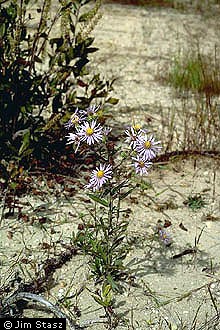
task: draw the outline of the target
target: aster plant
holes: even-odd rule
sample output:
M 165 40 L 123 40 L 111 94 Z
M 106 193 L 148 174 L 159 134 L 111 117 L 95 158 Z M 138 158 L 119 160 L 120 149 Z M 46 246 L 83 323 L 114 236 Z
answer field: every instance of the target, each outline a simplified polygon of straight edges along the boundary
M 139 155 L 135 156 L 137 157 L 132 157 L 133 163 L 134 161 L 133 165 L 137 174 L 143 175 L 147 175 L 148 173 L 148 169 L 151 167 L 152 163 L 153 162 L 149 162 L 148 159 L 146 159 L 143 157 Z
M 90 179 L 90 183 L 85 187 L 91 189 L 93 189 L 93 191 L 99 190 L 103 185 L 105 183 L 110 179 L 112 178 L 112 165 L 100 164 L 101 165 L 94 170 L 93 171 Z
M 153 135 L 150 135 L 148 138 L 147 134 L 143 134 L 145 135 L 139 135 L 135 144 L 135 149 L 137 153 L 137 154 L 141 155 L 144 159 L 149 160 L 154 159 L 160 150 L 161 150 L 160 141 L 155 141 L 155 139 Z
M 92 122 L 86 122 L 77 128 L 77 134 L 82 142 L 85 142 L 89 145 L 91 145 L 102 141 L 103 137 L 103 128 L 94 120 L 90 121 Z
M 80 112 L 78 108 L 77 108 L 73 114 L 71 116 L 69 120 L 65 125 L 64 123 L 64 127 L 67 129 L 70 129 L 74 127 L 77 127 L 85 118 L 85 117 L 84 113 Z
M 142 177 L 147 175 L 152 165 L 152 161 L 157 155 L 161 149 L 160 142 L 155 140 L 154 136 L 148 134 L 147 130 L 136 124 L 126 128 L 124 135 L 124 144 L 126 150 L 124 154 L 120 153 L 121 147 L 116 145 L 111 139 L 110 132 L 112 130 L 104 126 L 99 122 L 99 118 L 97 114 L 100 110 L 100 106 L 93 106 L 84 110 L 77 109 L 65 126 L 70 131 L 67 136 L 67 144 L 73 144 L 75 154 L 79 151 L 81 146 L 95 153 L 97 162 L 89 177 L 88 183 L 83 186 L 87 191 L 88 197 L 95 203 L 93 211 L 89 212 L 92 214 L 92 224 L 91 219 L 80 224 L 78 233 L 73 238 L 74 243 L 78 245 L 85 253 L 91 256 L 90 266 L 92 275 L 99 281 L 106 281 L 111 288 L 119 290 L 118 281 L 127 275 L 124 265 L 124 260 L 128 252 L 129 248 L 126 238 L 128 223 L 124 216 L 122 218 L 121 201 L 129 195 L 134 188 L 128 180 L 131 170 Z M 98 155 L 97 149 L 100 151 Z

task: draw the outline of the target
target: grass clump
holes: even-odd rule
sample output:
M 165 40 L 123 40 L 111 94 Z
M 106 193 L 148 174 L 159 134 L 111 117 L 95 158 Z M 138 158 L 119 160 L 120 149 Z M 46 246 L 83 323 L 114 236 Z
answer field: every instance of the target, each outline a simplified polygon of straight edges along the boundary
M 186 201 L 184 201 L 184 204 L 188 206 L 188 207 L 194 211 L 200 209 L 206 205 L 206 203 L 204 199 L 201 194 L 194 194 L 196 195 L 188 196 L 188 197 Z
M 200 93 L 204 94 L 209 97 L 220 94 L 220 66 L 219 61 L 217 57 L 217 47 L 215 47 L 213 56 L 212 54 L 205 55 L 200 53 L 200 51 L 196 52 L 192 52 L 178 55 L 174 58 L 170 71 L 168 75 L 168 82 L 179 91 L 191 91 L 194 93 Z
M 181 102 L 181 109 L 174 107 L 169 113 L 163 121 L 163 127 L 167 127 L 167 144 L 166 151 L 171 150 L 173 145 L 178 145 L 181 150 L 202 152 L 205 151 L 219 151 L 219 140 L 220 118 L 218 99 L 220 92 L 220 63 L 217 54 L 217 47 L 215 47 L 213 53 L 206 54 L 202 54 L 200 50 L 200 46 L 197 42 L 196 47 L 190 47 L 194 50 L 188 52 L 179 52 L 173 60 L 167 74 L 164 79 L 178 92 Z M 175 125 L 177 115 L 182 124 L 177 131 Z

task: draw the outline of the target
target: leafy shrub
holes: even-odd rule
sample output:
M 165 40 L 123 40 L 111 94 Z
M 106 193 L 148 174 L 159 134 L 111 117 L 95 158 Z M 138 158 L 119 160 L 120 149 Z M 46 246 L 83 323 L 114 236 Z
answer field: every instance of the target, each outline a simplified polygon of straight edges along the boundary
M 6 1 L 0 5 L 0 135 L 1 141 L 0 150 L 2 158 L 6 161 L 15 160 L 28 166 L 33 158 L 42 159 L 51 159 L 53 153 L 51 149 L 64 150 L 64 143 L 53 143 L 60 134 L 62 123 L 74 112 L 77 107 L 82 108 L 88 107 L 94 101 L 104 104 L 106 102 L 115 103 L 115 99 L 108 98 L 108 93 L 113 88 L 110 82 L 102 80 L 99 74 L 90 75 L 87 66 L 89 62 L 89 54 L 98 50 L 92 44 L 94 39 L 89 36 L 99 17 L 100 1 L 82 0 L 71 1 L 61 0 L 56 4 L 56 9 L 52 9 L 51 0 L 36 1 L 37 8 L 32 10 L 30 0 L 20 2 Z M 37 19 L 37 26 L 34 30 L 30 28 L 33 19 Z
M 26 155 L 31 153 L 32 149 L 27 147 L 31 139 L 33 139 L 33 135 L 37 128 L 43 123 L 43 119 L 40 113 L 34 113 L 34 109 L 44 107 L 48 105 L 48 94 L 41 75 L 31 70 L 30 64 L 28 60 L 29 54 L 28 48 L 25 49 L 23 45 L 28 42 L 27 29 L 22 23 L 18 23 L 19 16 L 18 7 L 15 3 L 11 3 L 7 8 L 1 8 L 0 17 L 1 22 L 0 41 L 1 45 L 0 54 L 0 112 L 1 138 L 2 142 L 1 147 L 1 155 L 4 157 L 10 157 L 11 154 L 19 156 L 26 151 Z

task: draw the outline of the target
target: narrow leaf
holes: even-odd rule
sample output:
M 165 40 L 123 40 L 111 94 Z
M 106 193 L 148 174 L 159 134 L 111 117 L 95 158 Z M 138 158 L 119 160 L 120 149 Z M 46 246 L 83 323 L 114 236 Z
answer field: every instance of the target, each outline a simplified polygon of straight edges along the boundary
M 116 105 L 119 101 L 119 99 L 111 97 L 107 99 L 106 102 L 107 103 L 114 105 Z
M 96 302 L 102 306 L 106 307 L 104 306 L 106 305 L 104 301 L 97 297 L 93 295 L 92 296 Z
M 91 194 L 87 194 L 92 200 L 106 207 L 110 206 L 109 205 L 109 202 L 105 199 L 103 199 L 97 196 L 98 195 Z
M 120 194 L 120 200 L 121 200 L 127 197 L 134 189 L 135 188 L 132 188 L 127 191 L 127 192 Z

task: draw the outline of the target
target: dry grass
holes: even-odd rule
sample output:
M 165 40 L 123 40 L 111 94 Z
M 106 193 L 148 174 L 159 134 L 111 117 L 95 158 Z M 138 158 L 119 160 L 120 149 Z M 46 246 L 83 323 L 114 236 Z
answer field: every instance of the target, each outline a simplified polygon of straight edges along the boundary
M 189 52 L 181 52 L 172 60 L 169 68 L 163 78 L 169 85 L 173 87 L 179 97 L 181 105 L 177 107 L 173 106 L 166 115 L 161 108 L 162 117 L 163 137 L 166 141 L 166 150 L 169 151 L 176 149 L 181 150 L 212 151 L 220 151 L 219 145 L 220 117 L 219 97 L 220 93 L 220 63 L 216 45 L 214 48 L 213 53 L 203 54 L 200 52 L 200 48 L 197 44 L 197 48 Z
M 206 10 L 208 10 L 212 9 L 214 5 L 215 6 L 220 4 L 220 0 L 207 0 L 203 1 L 197 0 L 184 0 L 186 1 L 178 0 L 103 0 L 104 3 L 110 3 L 128 5 L 155 7 L 167 8 L 171 8 L 183 10 L 190 9 L 191 12 L 192 8 L 194 10 L 203 13 L 205 9 Z M 211 12 L 213 13 L 211 14 L 215 14 L 216 10 L 216 7 L 215 10 Z
M 174 59 L 171 66 L 167 79 L 169 84 L 173 86 L 179 91 L 192 91 L 193 93 L 197 93 L 204 94 L 208 100 L 212 96 L 220 95 L 220 64 L 218 56 L 218 49 L 216 45 L 212 54 L 205 55 L 201 53 L 199 49 L 193 51 L 189 53 L 178 54 Z
M 220 142 L 219 134 L 220 130 L 220 110 L 218 105 L 215 101 L 211 99 L 211 104 L 207 104 L 206 99 L 201 97 L 194 99 L 187 98 L 181 100 L 182 105 L 181 109 L 174 106 L 168 110 L 168 114 L 161 109 L 162 119 L 162 127 L 161 138 L 164 142 L 165 147 L 165 151 L 184 150 L 182 151 L 213 152 L 220 152 L 219 142 Z
M 129 5 L 145 6 L 149 6 L 166 7 L 175 7 L 175 2 L 177 1 L 169 0 L 106 0 L 103 2 L 108 3 L 122 4 Z

